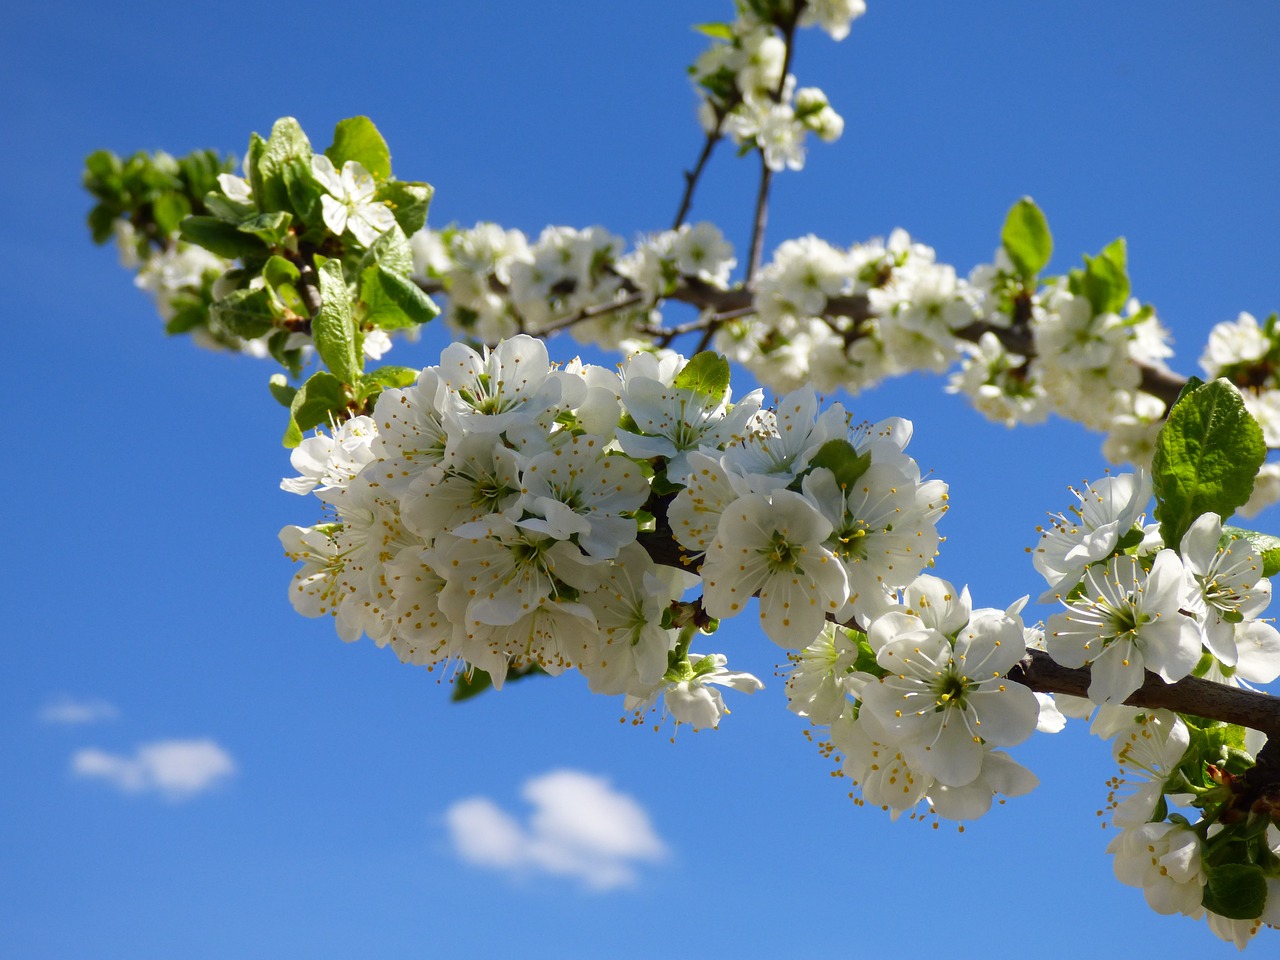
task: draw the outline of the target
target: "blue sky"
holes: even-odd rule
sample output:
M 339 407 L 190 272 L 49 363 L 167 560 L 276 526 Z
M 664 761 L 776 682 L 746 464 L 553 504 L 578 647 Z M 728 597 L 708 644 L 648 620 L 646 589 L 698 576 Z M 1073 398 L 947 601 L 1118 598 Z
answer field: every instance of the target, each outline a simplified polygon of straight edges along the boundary
M 24 958 L 633 957 L 715 951 L 736 956 L 921 954 L 944 949 L 993 957 L 1107 955 L 1234 954 L 1198 923 L 1152 915 L 1138 892 L 1115 883 L 1097 815 L 1112 770 L 1106 747 L 1077 728 L 1015 750 L 1042 786 L 959 833 L 856 808 L 783 705 L 775 648 L 754 627 L 735 625 L 723 646 L 768 689 L 736 703 L 719 731 L 676 736 L 620 724 L 620 702 L 589 695 L 578 678 L 522 684 L 462 706 L 448 703 L 448 687 L 366 642 L 344 646 L 326 623 L 299 619 L 285 600 L 290 571 L 275 536 L 282 524 L 313 522 L 313 506 L 276 489 L 289 470 L 264 365 L 165 339 L 148 302 L 85 229 L 79 164 L 94 148 L 243 151 L 249 134 L 290 113 L 322 144 L 338 118 L 367 113 L 390 141 L 396 174 L 436 185 L 432 225 L 489 219 L 536 234 L 545 224 L 602 225 L 626 237 L 667 226 L 700 141 L 684 69 L 703 46 L 689 23 L 729 18 L 728 0 L 636 4 L 491 2 L 340 5 L 91 4 L 53 0 L 9 9 L 0 43 L 3 125 L 13 164 L 1 190 L 11 455 L 6 596 L 0 616 L 0 954 Z M 1274 175 L 1280 86 L 1273 62 L 1280 10 L 1256 3 L 874 1 L 843 44 L 806 31 L 794 62 L 802 84 L 823 86 L 847 124 L 840 144 L 813 145 L 806 171 L 777 178 L 768 244 L 812 232 L 842 246 L 903 226 L 963 272 L 992 256 L 1005 210 L 1024 193 L 1040 202 L 1056 235 L 1055 270 L 1125 234 L 1135 295 L 1155 304 L 1179 346 L 1174 368 L 1190 374 L 1212 323 L 1280 307 L 1280 188 Z M 914 457 L 952 486 L 939 574 L 971 585 L 977 605 L 999 606 L 1042 587 L 1023 554 L 1043 513 L 1067 506 L 1066 484 L 1101 476 L 1100 438 L 1064 422 L 1012 432 L 987 423 L 929 377 L 907 377 L 851 401 L 858 416 L 912 418 Z M 539 838 L 524 791 L 558 771 L 578 771 L 605 812 L 642 807 L 655 837 L 629 885 L 600 892 L 573 878 L 485 869 L 464 862 L 450 843 L 445 811 L 478 796 Z M 756 168 L 721 149 L 693 209 L 745 250 Z M 172 763 L 137 750 L 168 741 L 208 743 L 225 758 L 182 754 L 188 768 L 234 771 L 184 795 Z M 69 724 L 46 714 L 64 700 L 110 705 L 97 719 Z M 443 343 L 438 330 L 395 362 L 431 364 Z M 136 790 L 87 773 L 106 768 Z

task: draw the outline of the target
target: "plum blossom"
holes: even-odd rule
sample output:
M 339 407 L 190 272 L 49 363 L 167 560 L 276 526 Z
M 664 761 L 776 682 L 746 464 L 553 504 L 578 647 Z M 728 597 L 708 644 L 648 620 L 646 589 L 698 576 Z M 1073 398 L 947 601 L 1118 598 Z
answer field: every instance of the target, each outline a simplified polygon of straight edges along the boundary
M 340 173 L 326 155 L 316 154 L 311 159 L 311 170 L 316 179 L 327 192 L 321 196 L 322 214 L 326 227 L 336 235 L 341 235 L 348 229 L 361 245 L 368 247 L 380 236 L 395 227 L 395 218 L 387 204 L 374 200 L 378 184 L 359 161 L 349 160 L 344 163 Z

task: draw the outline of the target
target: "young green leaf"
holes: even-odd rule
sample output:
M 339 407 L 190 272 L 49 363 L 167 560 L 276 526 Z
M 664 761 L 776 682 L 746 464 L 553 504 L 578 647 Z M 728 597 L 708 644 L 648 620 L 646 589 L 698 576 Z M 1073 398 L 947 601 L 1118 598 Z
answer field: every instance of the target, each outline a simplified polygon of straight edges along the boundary
M 1208 870 L 1203 902 L 1205 908 L 1226 918 L 1237 920 L 1253 920 L 1260 916 L 1266 904 L 1268 890 L 1264 871 L 1254 863 L 1226 863 Z
M 690 390 L 697 394 L 709 397 L 713 401 L 720 401 L 728 390 L 730 379 L 730 368 L 725 358 L 711 351 L 703 351 L 691 358 L 673 380 L 673 385 L 677 388 Z
M 312 154 L 310 143 L 297 121 L 290 116 L 277 120 L 255 166 L 259 180 L 253 182 L 254 195 L 262 211 L 291 210 L 292 206 L 284 171 L 290 165 L 309 165 Z
M 288 384 L 285 374 L 276 373 L 270 377 L 268 386 L 272 395 L 279 403 L 287 408 L 291 408 L 293 400 L 299 389 Z
M 1259 554 L 1263 563 L 1261 576 L 1270 578 L 1280 572 L 1280 538 L 1259 532 L 1232 526 L 1223 526 L 1222 531 L 1224 540 L 1241 538 L 1247 540 Z
M 433 188 L 424 182 L 398 181 L 385 181 L 379 185 L 375 198 L 388 204 L 397 222 L 406 235 L 413 235 L 425 225 L 428 209 L 433 193 Z
M 1246 409 L 1236 388 L 1221 378 L 1193 390 L 1175 404 L 1157 437 L 1152 467 L 1153 486 L 1157 502 L 1155 512 L 1165 544 L 1175 547 L 1198 516 L 1212 512 L 1225 519 L 1249 499 L 1258 468 L 1265 458 L 1266 448 L 1260 427 Z
M 301 442 L 304 431 L 329 422 L 333 419 L 341 419 L 347 403 L 347 398 L 343 385 L 337 378 L 327 371 L 318 371 L 297 389 L 290 403 L 290 420 L 282 444 L 289 449 L 295 447 Z
M 1009 211 L 1001 232 L 1001 243 L 1021 278 L 1028 283 L 1033 283 L 1040 272 L 1048 263 L 1052 254 L 1052 237 L 1044 214 L 1030 197 L 1023 197 Z
M 152 216 L 159 230 L 166 235 L 177 232 L 182 221 L 192 213 L 191 204 L 183 195 L 175 193 L 165 193 L 156 198 L 152 205 Z
M 839 487 L 847 492 L 870 466 L 871 460 L 870 450 L 860 456 L 849 441 L 837 438 L 824 443 L 810 461 L 810 467 L 816 468 L 820 467 L 828 469 L 832 472 Z
M 734 35 L 731 23 L 721 22 L 708 22 L 693 25 L 692 29 L 706 36 L 716 39 L 731 41 Z
M 257 237 L 269 246 L 280 246 L 288 232 L 292 217 L 290 213 L 282 211 L 273 211 L 257 215 L 236 226 L 239 231 Z
M 202 216 L 190 216 L 181 222 L 179 232 L 182 239 L 202 247 L 217 255 L 231 259 L 265 254 L 266 250 L 261 240 L 252 234 L 240 231 L 235 224 L 214 217 Z
M 263 335 L 273 329 L 275 317 L 270 293 L 264 287 L 255 290 L 247 289 L 236 290 L 211 305 L 209 313 L 211 321 L 233 335 L 252 340 Z
M 363 115 L 340 120 L 335 128 L 334 142 L 324 153 L 340 171 L 346 161 L 357 161 L 377 181 L 385 180 L 391 176 L 391 166 L 389 149 L 384 139 L 371 120 Z
M 1121 312 L 1130 295 L 1130 283 L 1127 271 L 1127 251 L 1125 239 L 1121 237 L 1112 242 L 1095 257 L 1085 256 L 1086 269 L 1080 276 L 1080 290 L 1090 302 L 1096 314 Z
M 321 307 L 312 322 L 312 333 L 317 350 L 328 369 L 344 383 L 353 384 L 358 382 L 362 371 L 362 358 L 350 295 L 343 275 L 341 263 L 332 259 L 324 262 L 318 270 Z

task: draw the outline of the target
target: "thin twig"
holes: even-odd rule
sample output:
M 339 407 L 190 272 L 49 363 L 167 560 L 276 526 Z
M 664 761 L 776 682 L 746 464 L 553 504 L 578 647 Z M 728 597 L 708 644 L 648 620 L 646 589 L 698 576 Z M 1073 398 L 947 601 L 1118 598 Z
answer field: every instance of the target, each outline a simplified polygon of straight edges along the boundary
M 722 137 L 720 130 L 722 117 L 717 115 L 715 128 L 707 136 L 693 171 L 684 171 L 686 186 L 671 229 L 676 230 L 682 225 L 692 205 L 693 195 L 699 180 L 715 146 Z
M 745 282 L 750 285 L 759 269 L 762 258 L 764 236 L 768 217 L 768 201 L 772 175 L 772 171 L 765 161 L 763 151 L 761 151 L 761 177 L 757 195 Z

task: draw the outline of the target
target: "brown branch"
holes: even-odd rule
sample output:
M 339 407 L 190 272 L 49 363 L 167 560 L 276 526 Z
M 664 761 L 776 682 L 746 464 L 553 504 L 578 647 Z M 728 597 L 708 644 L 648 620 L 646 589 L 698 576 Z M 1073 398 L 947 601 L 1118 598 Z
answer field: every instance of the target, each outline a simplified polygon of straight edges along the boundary
M 1124 701 L 1127 705 L 1154 709 L 1159 708 L 1238 725 L 1263 732 L 1273 741 L 1280 742 L 1280 698 L 1263 692 L 1234 687 L 1191 676 L 1170 685 L 1148 670 L 1143 686 Z M 1010 680 L 1023 684 L 1035 692 L 1063 694 L 1087 698 L 1091 675 L 1089 668 L 1074 669 L 1061 666 L 1042 650 L 1028 650 L 1026 656 L 1007 675 Z M 679 545 L 666 522 L 661 522 L 657 530 L 640 533 L 637 540 L 655 562 L 697 573 L 703 557 Z
M 1141 688 L 1124 701 L 1128 706 L 1162 708 L 1259 730 L 1272 738 L 1280 738 L 1280 699 L 1263 692 L 1244 689 L 1190 676 L 1171 685 L 1149 671 Z M 1087 668 L 1074 669 L 1060 666 L 1045 651 L 1029 650 L 1026 657 L 1008 675 L 1010 679 L 1023 684 L 1036 692 L 1065 694 L 1086 698 L 1091 675 Z

